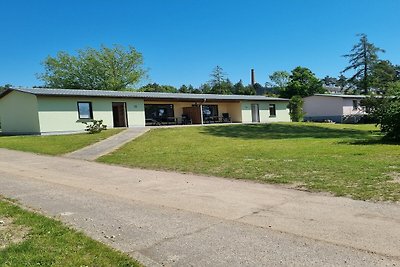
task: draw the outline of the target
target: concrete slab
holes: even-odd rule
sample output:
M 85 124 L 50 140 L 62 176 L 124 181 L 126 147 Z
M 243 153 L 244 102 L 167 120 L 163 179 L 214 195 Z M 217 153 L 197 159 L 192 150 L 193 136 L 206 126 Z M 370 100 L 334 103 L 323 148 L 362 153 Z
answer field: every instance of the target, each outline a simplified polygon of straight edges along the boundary
M 128 142 L 147 132 L 151 128 L 143 127 L 135 127 L 133 128 L 129 128 L 125 130 L 118 134 L 112 136 L 106 139 L 79 150 L 66 154 L 65 157 L 92 161 L 119 148 Z

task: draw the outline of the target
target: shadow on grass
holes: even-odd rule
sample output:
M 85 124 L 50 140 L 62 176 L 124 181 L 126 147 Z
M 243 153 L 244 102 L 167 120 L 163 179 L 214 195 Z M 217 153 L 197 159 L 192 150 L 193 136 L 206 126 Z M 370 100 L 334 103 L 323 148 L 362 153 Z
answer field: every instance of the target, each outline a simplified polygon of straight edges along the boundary
M 386 139 L 382 137 L 374 137 L 372 138 L 358 139 L 347 141 L 341 141 L 337 143 L 341 144 L 360 145 L 390 145 L 399 146 L 400 144 L 400 142 L 397 142 L 392 140 Z
M 332 128 L 321 126 L 301 124 L 253 124 L 249 125 L 240 125 L 218 126 L 205 127 L 201 133 L 221 137 L 225 137 L 249 139 L 280 139 L 303 138 L 350 138 L 366 140 L 371 136 L 371 132 L 369 131 L 344 128 Z

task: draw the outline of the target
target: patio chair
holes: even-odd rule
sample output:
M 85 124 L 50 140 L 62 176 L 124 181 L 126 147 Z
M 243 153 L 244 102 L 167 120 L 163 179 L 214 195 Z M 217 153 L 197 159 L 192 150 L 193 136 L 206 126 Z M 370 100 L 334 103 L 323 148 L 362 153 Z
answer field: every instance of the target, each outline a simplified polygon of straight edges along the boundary
M 185 125 L 192 124 L 192 120 L 188 115 L 184 114 L 182 114 L 182 124 Z
M 222 113 L 222 122 L 232 122 L 231 120 L 231 116 L 230 118 L 229 113 Z

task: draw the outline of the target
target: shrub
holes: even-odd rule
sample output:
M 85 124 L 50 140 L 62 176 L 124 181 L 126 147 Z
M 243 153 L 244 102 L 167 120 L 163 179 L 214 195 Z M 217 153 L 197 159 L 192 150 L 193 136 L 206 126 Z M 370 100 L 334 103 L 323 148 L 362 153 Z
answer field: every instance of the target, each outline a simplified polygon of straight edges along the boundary
M 376 97 L 377 96 L 372 96 L 365 99 L 363 104 L 366 106 L 367 110 L 371 117 L 371 118 L 375 120 L 380 127 L 381 132 L 385 134 L 385 138 L 400 141 L 400 83 L 388 89 L 385 95 Z
M 394 97 L 392 98 L 387 98 L 382 101 L 382 106 L 378 109 L 377 116 L 378 123 L 380 126 L 382 132 L 385 133 L 385 137 L 391 139 L 400 140 L 400 97 Z
M 301 96 L 296 95 L 296 96 L 291 97 L 291 98 L 288 105 L 290 117 L 293 122 L 296 122 L 303 121 L 304 114 L 305 114 L 303 111 L 303 104 L 304 102 Z
M 105 125 L 103 125 L 103 120 L 93 120 L 89 121 L 81 121 L 82 123 L 86 125 L 86 127 L 85 131 L 86 131 L 90 134 L 99 133 L 103 130 L 106 130 L 107 128 L 107 126 Z

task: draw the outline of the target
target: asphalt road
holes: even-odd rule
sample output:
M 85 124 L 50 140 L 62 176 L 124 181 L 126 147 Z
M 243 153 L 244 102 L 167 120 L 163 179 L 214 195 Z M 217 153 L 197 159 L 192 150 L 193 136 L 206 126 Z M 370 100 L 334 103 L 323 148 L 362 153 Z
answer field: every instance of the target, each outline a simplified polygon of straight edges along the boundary
M 288 189 L 277 186 L 210 177 L 126 168 L 60 157 L 50 157 L 0 149 L 0 194 L 17 199 L 24 205 L 39 210 L 47 215 L 54 216 L 94 238 L 130 254 L 149 266 L 400 266 L 400 204 L 390 203 L 373 203 L 340 198 Z

